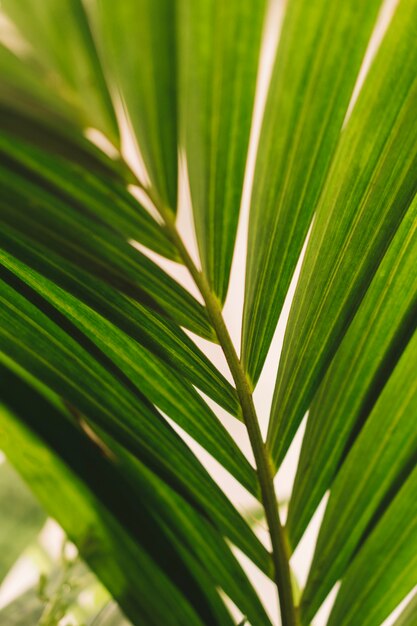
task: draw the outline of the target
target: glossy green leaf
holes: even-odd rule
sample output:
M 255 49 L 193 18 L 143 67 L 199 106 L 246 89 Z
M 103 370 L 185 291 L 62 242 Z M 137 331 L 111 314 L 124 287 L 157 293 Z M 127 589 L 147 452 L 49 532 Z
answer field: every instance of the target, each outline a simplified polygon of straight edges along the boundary
M 43 119 L 38 119 L 32 108 L 27 111 L 19 111 L 12 104 L 0 103 L 0 135 L 6 139 L 13 136 L 13 152 L 18 154 L 19 149 L 26 148 L 25 144 L 30 144 L 49 154 L 57 155 L 85 170 L 118 184 L 118 189 L 123 185 L 135 183 L 136 178 L 125 163 L 115 154 L 115 158 L 111 158 L 84 136 L 80 128 L 68 121 L 53 119 L 49 114 Z
M 229 538 L 265 571 L 270 573 L 269 555 L 223 493 L 206 472 L 188 448 L 149 402 L 138 392 L 134 390 L 117 367 L 98 351 L 93 358 L 93 345 L 69 323 L 65 325 L 58 313 L 5 270 L 1 271 L 3 281 L 0 294 L 0 349 L 10 360 L 62 397 L 92 424 L 100 427 L 165 479 L 190 500 L 197 503 L 202 509 Z M 14 285 L 21 292 L 25 291 L 26 299 L 12 287 Z M 59 326 L 51 318 L 57 319 Z
M 147 305 L 180 324 L 207 338 L 212 339 L 214 334 L 205 309 L 182 287 L 151 260 L 114 233 L 65 199 L 56 196 L 36 181 L 30 181 L 21 174 L 7 167 L 0 165 L 0 180 L 3 186 L 2 190 L 0 216 L 1 220 L 10 224 L 37 241 L 117 288 L 134 299 Z
M 255 624 L 272 626 L 263 608 L 246 575 L 224 540 L 209 522 L 205 519 L 176 493 L 169 489 L 142 467 L 128 454 L 116 447 L 115 452 L 123 465 L 126 475 L 130 475 L 132 488 L 137 490 L 138 497 L 146 495 L 153 499 L 152 506 L 152 512 L 163 526 L 174 544 L 183 542 L 189 546 L 201 560 L 207 569 L 209 577 L 213 579 L 214 584 L 221 587 L 224 591 L 250 620 Z M 170 510 L 170 519 L 166 514 Z
M 98 448 L 69 422 L 50 411 L 50 406 L 12 377 L 2 372 L 2 402 L 0 412 L 0 426 L 7 456 L 18 470 L 51 515 L 59 522 L 85 559 L 134 622 L 180 624 L 223 624 L 218 615 L 219 610 L 225 624 L 231 624 L 220 602 L 216 602 L 209 588 L 206 592 L 175 547 L 147 515 L 146 508 L 133 501 L 128 485 L 118 471 L 114 462 L 104 457 Z M 93 462 L 97 472 L 88 471 Z M 11 388 L 20 394 L 11 396 Z M 31 417 L 24 417 L 31 410 Z M 4 389 L 7 382 L 10 390 Z M 139 587 L 143 593 L 136 593 Z
M 3 223 L 0 232 L 0 248 L 22 262 L 54 283 L 58 287 L 68 292 L 110 321 L 133 340 L 139 343 L 196 386 L 233 415 L 241 419 L 240 411 L 235 390 L 182 330 L 173 323 L 108 285 L 47 248 L 34 242 Z
M 46 519 L 45 513 L 16 473 L 7 463 L 1 463 L 0 468 L 0 507 L 1 511 L 0 520 L 0 584 L 6 576 L 11 568 L 27 547 L 38 535 Z
M 22 173 L 27 177 L 36 181 L 40 186 L 48 189 L 62 199 L 95 217 L 126 239 L 134 239 L 157 252 L 177 261 L 177 254 L 165 231 L 126 189 L 123 185 L 104 177 L 68 160 L 62 160 L 24 142 L 19 143 L 15 136 L 2 132 L 0 136 L 0 158 L 10 168 Z
M 417 488 L 417 468 L 412 473 L 380 521 L 358 553 L 347 571 L 328 622 L 328 626 L 355 626 L 359 623 L 364 626 L 379 626 L 414 587 L 417 583 L 417 501 L 415 496 Z M 395 622 L 395 626 L 414 626 L 416 614 L 416 601 L 414 600 L 400 619 Z
M 128 531 L 133 527 L 145 549 L 158 561 L 168 568 L 179 586 L 183 588 L 187 581 L 178 580 L 182 571 L 176 571 L 172 557 L 164 553 L 164 537 L 148 545 L 156 537 L 152 529 L 157 528 L 167 538 L 170 545 L 189 563 L 189 552 L 199 561 L 203 570 L 202 579 L 208 578 L 208 586 L 220 587 L 249 615 L 255 624 L 271 625 L 252 587 L 229 547 L 216 529 L 202 514 L 112 440 L 99 429 L 98 433 L 106 448 L 117 461 L 112 467 L 107 460 L 103 461 L 102 451 L 85 444 L 65 422 L 56 424 L 51 430 L 51 422 L 44 419 L 46 404 L 42 403 L 43 411 L 29 421 L 49 443 L 53 444 L 65 462 L 69 463 L 85 481 L 92 486 L 96 483 L 96 495 L 105 499 L 113 514 L 120 519 Z M 118 496 L 114 497 L 114 489 L 118 495 L 126 492 L 129 502 L 138 504 L 129 504 L 126 511 Z M 32 403 L 37 396 L 23 385 L 24 397 L 20 404 L 30 399 Z M 95 460 L 96 476 L 87 477 L 88 469 Z M 80 458 L 73 459 L 73 451 L 80 448 Z M 62 418 L 54 411 L 54 421 L 62 422 Z M 6 375 L 7 381 L 15 380 L 12 374 Z M 63 434 L 67 435 L 65 443 L 61 443 Z M 141 513 L 136 510 L 139 506 Z
M 179 0 L 177 21 L 178 27 L 179 107 L 181 144 L 185 149 L 196 230 L 202 264 L 214 291 L 223 303 L 226 296 L 237 228 L 251 124 L 262 30 L 266 4 L 264 0 L 231 0 L 227 2 Z
M 73 106 L 78 108 L 84 119 L 84 125 L 96 128 L 104 132 L 116 146 L 119 142 L 119 134 L 116 118 L 83 5 L 81 0 L 44 0 L 40 2 L 32 2 L 32 0 L 3 0 L 2 8 L 10 18 L 30 45 L 34 56 L 44 67 L 51 74 L 50 78 L 61 98 L 67 101 Z M 63 45 L 62 30 L 56 27 L 65 24 L 65 45 Z
M 120 3 L 109 0 L 97 0 L 97 7 L 91 8 L 105 66 L 118 90 L 136 136 L 137 141 L 150 181 L 154 197 L 165 207 L 175 211 L 177 203 L 177 149 L 175 24 L 175 3 L 171 0 L 126 0 Z
M 49 123 L 58 124 L 82 124 L 78 110 L 71 107 L 66 101 L 61 99 L 55 92 L 44 87 L 47 80 L 45 73 L 39 65 L 19 57 L 0 42 L 0 101 L 2 105 L 11 107 L 15 110 L 30 116 L 37 121 L 42 120 Z
M 287 520 L 287 525 L 292 545 L 296 545 L 324 494 L 336 473 L 342 458 L 352 441 L 353 436 L 359 431 L 417 325 L 417 200 L 415 199 L 400 226 L 365 296 L 313 401 L 309 415 Z
M 343 0 L 289 0 L 287 6 L 268 96 L 259 143 L 251 203 L 242 341 L 243 360 L 252 381 L 256 384 L 266 357 L 291 280 L 334 152 L 353 89 L 381 1 Z
M 80 300 L 72 296 L 4 251 L 0 249 L 0 264 L 12 272 L 49 302 L 78 328 L 124 373 L 137 389 L 143 395 L 179 425 L 209 452 L 245 486 L 252 493 L 258 496 L 258 485 L 255 472 L 227 431 L 193 387 L 188 383 L 171 367 L 167 366 L 164 362 Z
M 338 473 L 333 485 L 321 528 L 309 577 L 303 596 L 304 615 L 310 619 L 334 584 L 341 576 L 368 529 L 370 524 L 374 524 L 414 466 L 417 450 L 417 435 L 413 417 L 417 409 L 417 382 L 415 374 L 417 366 L 417 333 L 414 334 L 377 401 L 366 423 Z
M 417 126 L 414 121 L 417 96 L 415 30 L 417 26 L 417 1 L 403 0 L 399 5 L 375 59 L 341 139 L 318 207 L 288 323 L 274 395 L 268 439 L 275 465 L 279 465 L 340 342 L 360 303 L 385 252 L 417 190 Z

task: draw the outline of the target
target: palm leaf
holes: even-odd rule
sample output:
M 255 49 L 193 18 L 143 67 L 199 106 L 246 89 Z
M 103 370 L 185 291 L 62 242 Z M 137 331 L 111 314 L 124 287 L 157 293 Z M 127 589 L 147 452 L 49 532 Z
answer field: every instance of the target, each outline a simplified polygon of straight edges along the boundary
M 264 0 L 258 0 L 256 12 L 252 0 L 231 0 L 225 3 L 196 0 L 192 2 L 179 0 L 178 4 L 179 110 L 182 144 L 186 155 L 196 231 L 203 267 L 213 289 L 223 303 L 226 296 L 237 227 L 251 123 L 265 4 Z
M 48 386 L 85 416 L 89 423 L 101 427 L 134 454 L 146 460 L 149 466 L 168 478 L 180 491 L 203 506 L 217 521 L 233 542 L 257 562 L 264 571 L 270 572 L 268 555 L 246 524 L 190 451 L 140 391 L 133 390 L 117 368 L 113 365 L 70 325 L 66 324 L 55 310 L 51 309 L 20 281 L 3 269 L 2 274 L 1 314 L 0 349 L 14 362 L 43 384 Z
M 47 0 L 41 3 L 34 3 L 29 0 L 23 0 L 17 3 L 12 0 L 6 0 L 2 4 L 2 8 L 12 20 L 31 47 L 33 56 L 51 75 L 50 79 L 58 82 L 60 95 L 80 111 L 85 126 L 92 126 L 104 132 L 115 145 L 119 145 L 119 133 L 115 115 L 87 18 L 81 0 L 64 0 L 58 3 L 53 0 Z M 56 24 L 65 24 L 67 45 L 63 48 L 61 33 Z
M 19 388 L 19 402 L 12 398 L 19 416 L 18 422 L 6 403 L 1 405 L 1 426 L 6 438 L 6 453 L 47 509 L 62 525 L 85 559 L 119 600 L 122 607 L 133 620 L 144 619 L 150 624 L 156 624 L 162 619 L 169 623 L 178 623 L 178 615 L 194 624 L 209 623 L 211 618 L 217 621 L 207 594 L 202 590 L 196 594 L 205 607 L 199 614 L 206 613 L 206 617 L 199 618 L 187 600 L 169 579 L 167 574 L 177 567 L 176 580 L 193 604 L 192 589 L 199 585 L 176 550 L 156 528 L 146 516 L 129 498 L 123 483 L 119 476 L 117 490 L 107 490 L 104 483 L 99 484 L 89 472 L 90 482 L 83 482 L 82 477 L 86 478 L 86 469 L 92 461 L 100 468 L 101 477 L 115 480 L 117 471 L 100 454 L 96 447 L 65 420 L 54 419 L 55 427 L 41 430 L 43 438 L 23 422 L 22 410 L 27 411 L 27 403 L 23 402 L 25 392 L 31 394 L 30 390 Z M 28 421 L 40 429 L 45 409 L 51 408 L 29 396 L 33 415 Z M 114 511 L 125 516 L 133 506 L 130 520 L 141 519 L 141 539 L 135 532 L 131 521 L 129 530 L 126 515 L 123 526 Z M 147 534 L 147 550 L 156 545 L 153 536 L 158 536 L 158 542 L 164 546 L 164 551 L 156 555 L 159 565 L 155 562 L 144 547 Z M 131 582 L 136 578 L 140 583 L 143 593 L 137 595 Z M 158 601 L 151 590 L 154 584 L 162 589 Z M 12 385 L 13 380 L 2 375 L 2 384 Z M 42 471 L 37 470 L 38 464 L 33 462 L 34 458 L 42 461 Z M 63 459 L 58 457 L 53 450 L 57 446 Z M 114 557 L 113 543 L 117 551 L 118 564 Z M 78 454 L 73 456 L 75 440 Z M 168 559 L 160 558 L 162 554 L 168 554 Z M 4 386 L 1 392 L 5 398 Z
M 242 356 L 251 380 L 256 384 L 260 374 L 318 199 L 322 187 L 336 147 L 353 88 L 375 20 L 380 1 L 376 0 L 364 3 L 359 0 L 348 2 L 334 1 L 330 4 L 324 0 L 289 0 L 268 96 L 259 143 L 251 203 L 242 340 Z
M 367 418 L 372 407 L 384 387 L 416 326 L 415 315 L 416 291 L 416 233 L 417 202 L 415 199 L 400 226 L 371 284 L 359 309 L 341 344 L 336 356 L 314 399 L 310 411 L 290 507 L 287 524 L 293 545 L 296 545 L 335 474 L 349 446 Z
M 317 212 L 288 324 L 274 396 L 268 439 L 275 462 L 279 465 L 321 379 L 366 291 L 377 268 L 416 191 L 416 149 L 417 129 L 414 123 L 414 111 L 417 95 L 417 84 L 414 71 L 417 51 L 413 45 L 417 15 L 417 5 L 411 0 L 404 0 L 399 6 L 370 71 L 340 142 Z M 395 80 L 396 90 L 391 89 Z
M 355 624 L 358 619 L 366 626 L 381 624 L 397 605 L 417 583 L 416 568 L 417 541 L 415 500 L 416 480 L 416 471 L 414 470 L 396 496 L 392 503 L 355 557 L 348 569 L 341 589 L 329 620 L 329 626 Z M 414 607 L 410 606 L 409 611 L 396 624 L 413 624 Z
M 134 131 L 152 188 L 152 195 L 168 209 L 175 212 L 177 204 L 177 147 L 175 33 L 175 3 L 170 0 L 148 0 L 117 2 L 110 0 L 98 0 L 92 11 L 98 39 L 107 71 L 113 79 Z
M 417 187 L 416 63 L 417 0 L 399 0 L 388 20 L 388 2 L 287 0 L 281 24 L 264 21 L 278 18 L 269 2 L 261 1 L 111 0 L 4 1 L 2 6 L 15 30 L 15 39 L 0 38 L 0 446 L 49 514 L 56 519 L 113 597 L 91 624 L 121 623 L 124 614 L 134 624 L 271 626 L 269 599 L 255 590 L 256 567 L 276 584 L 282 626 L 308 626 L 337 581 L 340 587 L 326 623 L 330 626 L 379 626 L 416 585 L 416 435 L 413 417 L 417 407 L 416 249 Z M 243 321 L 241 359 L 222 313 L 230 279 L 250 137 L 255 163 L 247 242 L 246 280 Z M 252 393 L 264 364 L 305 241 L 306 250 L 284 338 L 266 442 Z M 285 527 L 273 479 L 309 410 Z M 291 559 L 326 492 L 330 491 L 306 583 L 301 589 Z M 184 210 L 176 222 L 177 198 L 185 198 L 189 181 L 199 257 L 195 262 L 183 229 Z M 223 475 L 239 483 L 259 521 L 251 526 L 224 490 Z M 0 619 L 14 620 L 19 606 L 32 610 L 30 593 L 0 613 Z M 272 77 L 267 90 L 266 54 L 280 30 L 278 49 L 270 55 Z M 8 570 L 27 540 L 5 549 Z M 412 600 L 397 622 L 414 624 L 415 604 Z M 254 464 L 240 445 L 241 436 L 249 438 Z M 263 524 L 269 533 L 269 546 L 255 534 Z M 222 350 L 229 372 L 222 369 L 215 350 Z M 189 290 L 183 286 L 186 271 L 195 284 Z M 290 482 L 285 463 L 278 483 Z M 57 24 L 66 23 L 66 40 Z

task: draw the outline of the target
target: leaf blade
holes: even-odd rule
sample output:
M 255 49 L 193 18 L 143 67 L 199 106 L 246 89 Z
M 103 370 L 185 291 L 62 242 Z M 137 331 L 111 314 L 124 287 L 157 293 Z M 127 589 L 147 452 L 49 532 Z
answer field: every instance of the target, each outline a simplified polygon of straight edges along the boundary
M 413 0 L 404 0 L 398 7 L 366 80 L 341 139 L 317 212 L 288 323 L 274 396 L 268 439 L 276 466 L 280 464 L 319 384 L 371 281 L 373 276 L 415 193 L 417 158 L 415 147 L 417 138 L 413 112 L 417 96 L 417 84 L 414 79 L 415 48 L 409 54 L 409 47 L 414 40 L 414 30 L 417 17 L 417 6 Z M 396 82 L 399 91 L 393 92 L 392 81 Z
M 244 311 L 242 335 L 242 351 L 243 361 L 254 386 L 258 380 L 293 274 L 295 270 L 336 145 L 355 82 L 375 20 L 380 1 L 347 3 L 342 1 L 329 3 L 325 1 L 290 0 L 287 5 L 268 95 L 259 142 L 250 211 Z
M 311 617 L 335 581 L 343 574 L 357 547 L 382 514 L 413 468 L 417 445 L 415 429 L 410 416 L 416 409 L 417 397 L 415 375 L 417 352 L 417 333 L 414 334 L 377 401 L 366 423 L 343 464 L 334 482 L 317 543 L 316 551 L 303 597 L 303 611 Z
M 133 128 L 147 170 L 153 193 L 164 206 L 175 212 L 177 203 L 177 141 L 176 100 L 175 3 L 168 0 L 142 0 L 138 2 L 130 0 L 118 4 L 110 0 L 99 0 L 97 7 L 93 7 L 92 13 L 105 67 L 117 87 Z
M 119 144 L 119 133 L 116 118 L 109 93 L 101 67 L 87 18 L 81 0 L 65 0 L 59 3 L 48 0 L 40 4 L 25 0 L 18 3 L 8 0 L 4 0 L 2 7 L 24 37 L 31 45 L 35 56 L 45 68 L 53 71 L 62 83 L 60 87 L 61 93 L 74 106 L 78 107 L 84 118 L 84 125 L 96 127 L 103 131 L 116 146 Z M 66 46 L 62 46 L 61 32 L 55 27 L 57 23 L 65 24 L 67 33 Z
M 415 303 L 417 291 L 416 259 L 417 255 L 417 200 L 414 199 L 374 277 L 363 300 L 311 405 L 304 439 L 287 520 L 287 526 L 293 547 L 297 544 L 309 521 L 325 492 L 329 487 L 341 461 L 367 417 L 402 353 L 415 328 Z
M 192 2 L 182 1 L 178 3 L 177 25 L 178 29 L 179 109 L 181 143 L 185 151 L 196 231 L 202 264 L 213 290 L 223 303 L 226 296 L 237 228 L 254 101 L 258 61 L 266 2 L 262 1 L 255 3 L 251 0 L 233 0 L 226 3 L 197 1 Z

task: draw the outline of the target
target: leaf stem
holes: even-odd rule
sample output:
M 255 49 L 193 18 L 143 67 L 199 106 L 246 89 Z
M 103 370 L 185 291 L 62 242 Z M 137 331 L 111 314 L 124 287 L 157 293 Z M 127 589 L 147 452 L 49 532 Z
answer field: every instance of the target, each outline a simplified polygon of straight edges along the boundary
M 274 569 L 274 577 L 277 588 L 279 600 L 282 626 L 300 626 L 298 612 L 293 599 L 290 564 L 289 565 L 290 551 L 285 529 L 280 520 L 278 505 L 273 482 L 274 475 L 268 451 L 263 440 L 253 400 L 251 385 L 240 361 L 223 318 L 221 304 L 209 285 L 205 274 L 196 267 L 176 228 L 175 217 L 169 209 L 159 209 L 160 213 L 164 220 L 167 230 L 183 261 L 190 273 L 204 300 L 210 318 L 234 380 L 242 411 L 242 415 L 245 423 L 253 452 L 261 491 L 261 496 L 271 540 Z

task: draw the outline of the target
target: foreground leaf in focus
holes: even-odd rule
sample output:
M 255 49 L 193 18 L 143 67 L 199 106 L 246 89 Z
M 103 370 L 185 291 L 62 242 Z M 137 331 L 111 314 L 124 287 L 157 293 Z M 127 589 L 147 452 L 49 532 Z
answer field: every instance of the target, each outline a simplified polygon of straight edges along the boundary
M 179 0 L 178 15 L 179 114 L 181 123 L 180 133 L 186 157 L 196 231 L 202 264 L 213 290 L 223 303 L 226 296 L 237 228 L 251 124 L 262 30 L 266 4 L 264 0 L 230 0 L 226 2 L 215 2 L 203 0 Z
M 329 620 L 329 626 L 355 626 L 359 623 L 364 626 L 379 626 L 413 588 L 417 583 L 417 511 L 415 494 L 417 489 L 417 470 L 415 469 L 398 493 L 390 506 L 358 552 L 347 571 Z M 416 609 L 415 599 L 404 612 L 403 616 L 395 622 L 395 626 L 411 626 L 415 623 Z
M 252 194 L 249 226 L 246 283 L 242 338 L 242 353 L 244 362 L 252 382 L 256 384 L 266 357 L 290 283 L 328 171 L 359 70 L 381 1 L 343 0 L 288 0 L 261 131 Z
M 69 323 L 65 323 L 61 316 L 31 290 L 3 268 L 1 274 L 3 285 L 0 300 L 0 349 L 11 362 L 62 397 L 91 423 L 92 427 L 99 427 L 177 489 L 185 497 L 198 504 L 223 532 L 265 572 L 270 573 L 270 556 L 230 502 L 181 439 L 146 398 L 132 387 L 121 371 L 112 363 Z
M 310 619 L 334 584 L 342 575 L 368 530 L 378 519 L 414 467 L 417 450 L 417 435 L 413 417 L 417 410 L 417 381 L 415 375 L 417 364 L 417 333 L 415 332 L 377 401 L 366 423 L 340 469 L 334 482 L 320 531 L 315 553 L 303 597 L 303 603 L 306 617 Z M 410 506 L 410 498 L 404 506 L 404 513 Z
M 102 281 L 41 245 L 22 235 L 3 223 L 0 233 L 0 246 L 3 256 L 8 252 L 35 271 L 51 281 L 59 288 L 67 291 L 114 324 L 118 328 L 181 374 L 233 415 L 239 418 L 239 407 L 234 389 L 180 328 L 152 310 L 134 301 Z
M 417 1 L 403 0 L 399 5 L 375 59 L 341 139 L 320 201 L 289 318 L 273 401 L 268 441 L 276 467 L 280 464 L 319 384 L 371 281 L 385 252 L 417 190 L 417 127 L 414 114 L 417 103 L 417 82 L 415 69 L 417 62 L 417 48 L 414 44 L 417 25 Z
M 38 293 L 78 328 L 124 373 L 137 389 L 143 395 L 178 424 L 209 452 L 251 492 L 257 495 L 258 488 L 255 473 L 238 447 L 215 415 L 192 386 L 182 379 L 173 368 L 168 367 L 164 362 L 128 336 L 81 301 L 59 288 L 53 283 L 0 249 L 0 263 Z
M 415 199 L 400 226 L 368 290 L 315 397 L 310 410 L 287 520 L 291 543 L 295 547 L 325 492 L 329 487 L 341 461 L 365 421 L 414 331 L 417 323 L 417 199 Z

